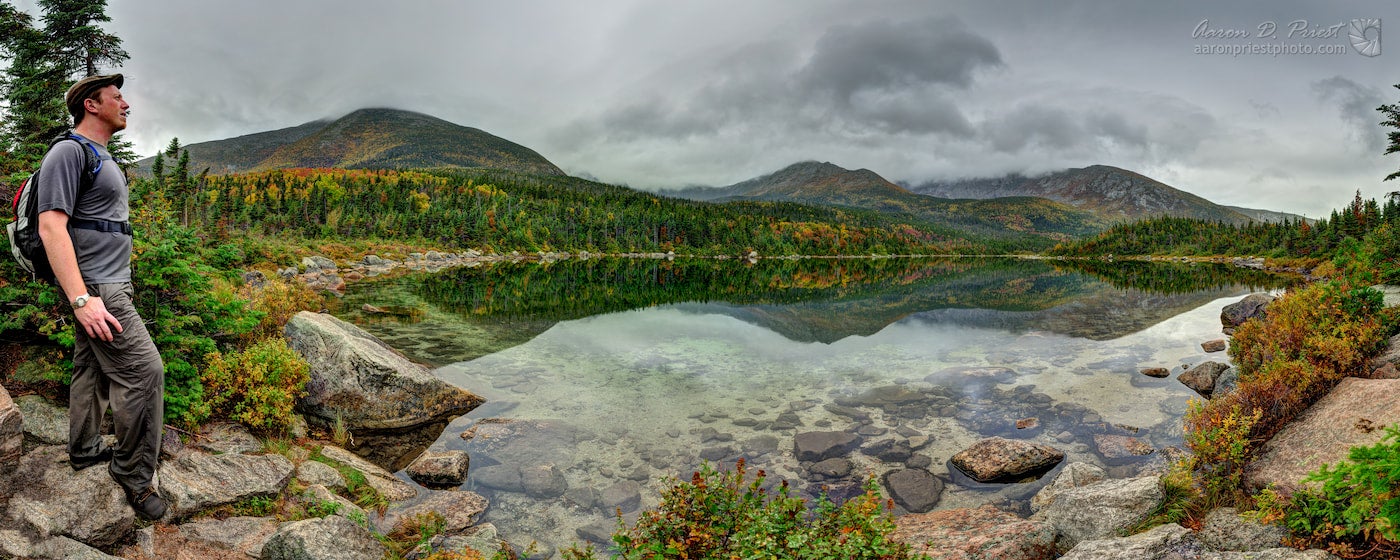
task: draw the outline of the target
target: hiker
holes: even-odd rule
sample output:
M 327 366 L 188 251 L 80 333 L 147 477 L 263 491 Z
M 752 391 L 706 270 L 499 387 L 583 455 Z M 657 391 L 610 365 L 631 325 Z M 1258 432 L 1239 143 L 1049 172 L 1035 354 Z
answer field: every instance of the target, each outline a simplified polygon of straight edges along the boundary
M 130 265 L 132 245 L 126 176 L 105 148 L 112 135 L 126 127 L 129 105 L 121 98 L 122 74 L 83 77 L 66 92 L 65 101 L 74 122 L 73 134 L 78 140 L 55 142 L 42 161 L 36 186 L 39 232 L 58 286 L 71 304 L 76 319 L 72 379 L 70 387 L 69 458 L 75 471 L 109 461 L 109 474 L 121 486 L 137 515 L 149 521 L 163 517 L 168 506 L 156 491 L 156 477 L 163 422 L 164 364 L 134 304 Z M 108 405 L 113 411 L 116 447 L 105 446 L 99 433 Z M 91 184 L 80 190 L 89 156 L 90 149 L 101 164 Z

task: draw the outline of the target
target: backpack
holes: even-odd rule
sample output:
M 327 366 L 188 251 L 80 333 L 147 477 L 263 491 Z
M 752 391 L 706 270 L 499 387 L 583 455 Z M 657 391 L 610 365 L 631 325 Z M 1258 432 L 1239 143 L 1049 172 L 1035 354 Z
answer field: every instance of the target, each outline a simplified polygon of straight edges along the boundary
M 37 170 L 18 188 L 12 206 L 16 220 L 6 226 L 12 253 L 21 268 L 38 280 L 54 280 L 54 275 L 38 232 L 37 198 L 34 193 L 38 183 L 39 170 Z M 92 187 L 103 163 L 95 147 L 89 142 L 77 136 L 70 131 L 50 141 L 50 149 L 62 141 L 75 141 L 84 147 L 84 171 L 80 179 L 75 201 L 81 198 L 86 191 Z

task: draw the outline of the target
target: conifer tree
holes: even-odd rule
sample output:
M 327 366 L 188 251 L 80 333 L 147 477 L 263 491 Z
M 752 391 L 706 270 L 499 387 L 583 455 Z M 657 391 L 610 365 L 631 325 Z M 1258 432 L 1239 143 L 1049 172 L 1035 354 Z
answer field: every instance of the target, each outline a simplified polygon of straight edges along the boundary
M 1400 103 L 1393 104 L 1383 104 L 1377 110 L 1382 113 L 1384 120 L 1379 124 L 1393 129 L 1387 133 L 1389 144 L 1385 154 L 1389 155 L 1400 151 Z M 1387 181 L 1400 177 L 1400 171 L 1396 171 L 1383 179 Z M 1400 196 L 1400 191 L 1390 192 L 1388 196 Z M 1400 90 L 1400 83 L 1393 86 Z

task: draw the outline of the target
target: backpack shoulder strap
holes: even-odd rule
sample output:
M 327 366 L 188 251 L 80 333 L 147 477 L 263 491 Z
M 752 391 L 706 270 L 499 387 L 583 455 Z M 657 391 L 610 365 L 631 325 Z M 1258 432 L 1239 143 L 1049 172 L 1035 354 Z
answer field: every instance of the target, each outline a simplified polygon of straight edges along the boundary
M 92 187 L 98 174 L 103 166 L 104 161 L 99 155 L 95 146 L 89 141 L 76 134 L 71 130 L 51 141 L 50 147 L 64 141 L 73 141 L 79 144 L 84 157 L 84 171 L 80 179 L 76 197 L 81 197 L 85 191 Z

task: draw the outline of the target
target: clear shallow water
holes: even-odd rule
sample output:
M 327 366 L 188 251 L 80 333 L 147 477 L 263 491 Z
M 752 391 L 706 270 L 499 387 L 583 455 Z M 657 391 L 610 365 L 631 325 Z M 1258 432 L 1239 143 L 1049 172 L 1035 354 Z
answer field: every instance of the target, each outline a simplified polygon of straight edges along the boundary
M 1011 484 L 975 484 L 947 464 L 948 457 L 990 434 L 1042 442 L 1066 451 L 1068 460 L 1096 463 L 1123 477 L 1160 462 L 1162 453 L 1118 459 L 1100 454 L 1094 435 L 1131 435 L 1159 450 L 1181 444 L 1180 417 L 1193 393 L 1174 379 L 1184 366 L 1226 356 L 1202 354 L 1198 343 L 1220 337 L 1219 309 L 1248 293 L 1282 286 L 1286 280 L 1216 267 L 1143 267 L 1133 262 L 1093 274 L 1036 261 L 977 259 L 901 262 L 791 261 L 667 263 L 640 261 L 508 265 L 354 286 L 340 313 L 419 360 L 440 365 L 438 376 L 488 398 L 487 404 L 448 425 L 432 446 L 471 452 L 473 473 L 464 487 L 488 496 L 493 503 L 484 520 L 496 524 L 511 542 L 540 541 L 553 549 L 582 541 L 580 527 L 607 534 L 616 505 L 639 486 L 641 507 L 655 506 L 666 477 L 685 477 L 704 460 L 729 464 L 739 456 L 813 496 L 823 485 L 838 497 L 854 492 L 864 478 L 908 467 L 923 468 L 948 482 L 937 509 L 994 503 L 1016 510 L 1051 477 Z M 795 433 L 844 429 L 861 435 L 864 449 L 852 452 L 853 472 L 832 479 L 813 473 L 793 456 Z M 359 312 L 362 302 L 414 311 L 397 318 Z M 913 456 L 880 453 L 880 446 L 897 440 L 914 444 Z M 1173 377 L 1159 380 L 1138 373 L 1144 367 L 1169 367 Z M 522 489 L 518 474 L 523 467 L 537 484 Z M 1036 426 L 1017 430 L 1017 420 L 1036 418 Z

